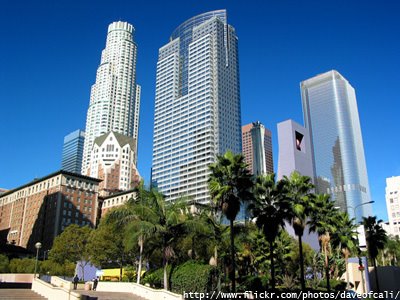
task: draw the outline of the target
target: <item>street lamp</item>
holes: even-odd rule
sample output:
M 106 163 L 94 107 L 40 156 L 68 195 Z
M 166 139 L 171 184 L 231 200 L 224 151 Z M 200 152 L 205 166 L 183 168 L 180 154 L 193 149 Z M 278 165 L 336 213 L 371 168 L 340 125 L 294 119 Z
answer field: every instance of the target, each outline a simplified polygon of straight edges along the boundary
M 38 241 L 35 245 L 35 247 L 37 250 L 35 264 L 34 274 L 34 278 L 36 278 L 37 267 L 38 261 L 39 250 L 42 246 L 43 245 L 39 242 Z
M 372 201 L 365 202 L 357 205 L 353 208 L 352 206 L 348 206 L 346 207 L 351 208 L 353 209 L 353 213 L 355 220 L 356 218 L 356 210 L 357 208 L 362 206 L 365 205 L 374 203 L 376 201 L 370 200 Z
M 358 267 L 361 273 L 362 287 L 362 292 L 365 293 L 365 285 L 363 273 L 364 269 L 365 269 L 362 263 L 362 260 L 360 256 L 361 251 L 360 246 L 359 236 L 358 227 L 357 228 L 357 235 L 358 253 L 359 267 Z M 356 209 L 361 206 L 374 203 L 373 199 L 372 201 L 367 202 L 357 205 L 353 208 L 352 206 L 347 206 L 353 209 L 353 213 L 355 220 L 356 218 Z

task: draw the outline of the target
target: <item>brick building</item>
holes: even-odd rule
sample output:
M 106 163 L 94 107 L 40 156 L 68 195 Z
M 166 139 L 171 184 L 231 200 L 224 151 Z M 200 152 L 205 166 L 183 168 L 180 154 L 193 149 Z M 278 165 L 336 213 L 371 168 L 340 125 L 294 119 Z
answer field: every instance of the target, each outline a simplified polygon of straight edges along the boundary
M 0 231 L 7 233 L 7 242 L 33 250 L 35 242 L 41 242 L 43 251 L 51 248 L 54 238 L 58 235 L 70 224 L 76 224 L 82 226 L 88 225 L 94 227 L 99 217 L 98 187 L 101 180 L 61 170 L 4 193 L 0 195 Z

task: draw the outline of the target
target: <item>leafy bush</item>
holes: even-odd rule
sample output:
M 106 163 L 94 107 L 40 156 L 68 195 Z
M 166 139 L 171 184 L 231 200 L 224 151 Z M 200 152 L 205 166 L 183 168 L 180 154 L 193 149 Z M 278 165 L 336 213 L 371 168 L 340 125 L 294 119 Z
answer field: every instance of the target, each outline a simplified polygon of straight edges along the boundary
M 42 262 L 40 262 L 40 273 L 44 274 L 60 276 L 66 276 L 70 277 L 74 276 L 76 264 L 72 262 L 66 261 L 62 264 L 60 264 L 50 259 L 51 260 L 46 260 Z
M 265 290 L 265 284 L 263 287 L 263 283 L 261 278 L 257 276 L 247 276 L 245 277 L 244 277 L 242 282 L 239 285 L 237 289 L 237 290 L 241 292 L 250 291 L 261 291 Z
M 7 256 L 2 254 L 0 254 L 0 273 L 7 273 L 9 270 L 9 260 Z
M 35 265 L 35 259 L 31 259 L 25 258 L 23 259 L 13 259 L 10 261 L 9 268 L 11 273 L 34 273 Z M 38 270 L 39 268 L 39 261 L 38 263 Z
M 209 265 L 205 265 L 194 261 L 188 261 L 183 264 L 178 266 L 175 268 L 168 267 L 168 275 L 171 280 L 171 285 L 170 289 L 174 292 L 182 294 L 184 291 L 197 292 L 202 292 L 215 290 L 215 286 L 212 285 L 216 274 L 216 268 Z M 142 280 L 142 284 L 148 284 L 154 288 L 163 288 L 163 267 L 150 273 L 148 271 Z M 172 275 L 170 273 L 172 269 Z
M 339 280 L 331 279 L 330 282 L 331 289 L 337 291 L 341 291 L 346 289 L 346 282 Z M 327 284 L 326 280 L 322 280 L 320 284 L 320 287 L 327 288 Z
M 142 281 L 143 284 L 149 284 L 151 287 L 156 288 L 162 288 L 163 284 L 163 268 L 162 268 L 155 270 L 156 271 L 146 273 Z
M 173 271 L 171 279 L 171 291 L 182 294 L 184 291 L 197 292 L 204 292 L 213 290 L 213 278 L 215 277 L 216 271 L 215 267 L 208 265 L 200 264 L 194 261 L 189 261 L 185 263 L 176 267 Z

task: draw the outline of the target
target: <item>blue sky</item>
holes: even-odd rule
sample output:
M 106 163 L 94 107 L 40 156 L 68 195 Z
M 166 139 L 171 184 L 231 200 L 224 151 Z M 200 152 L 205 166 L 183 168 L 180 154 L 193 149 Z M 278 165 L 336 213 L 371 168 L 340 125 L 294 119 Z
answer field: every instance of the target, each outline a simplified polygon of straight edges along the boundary
M 385 190 L 385 177 L 400 175 L 399 150 L 400 146 L 398 117 L 399 113 L 400 27 L 400 3 L 396 1 L 305 1 L 285 0 L 275 1 L 235 0 L 105 1 L 101 0 L 37 1 L 3 0 L 0 11 L 0 117 L 0 188 L 15 188 L 37 177 L 41 177 L 60 169 L 63 137 L 75 129 L 84 129 L 91 86 L 94 82 L 101 51 L 104 47 L 108 24 L 119 20 L 131 22 L 136 29 L 136 41 L 138 45 L 137 79 L 142 88 L 139 146 L 139 171 L 148 182 L 151 165 L 156 63 L 159 48 L 168 42 L 169 36 L 178 25 L 190 17 L 210 10 L 226 8 L 228 12 L 228 22 L 234 26 L 239 38 L 242 114 L 242 124 L 258 120 L 273 131 L 274 161 L 278 159 L 276 131 L 276 123 L 291 118 L 298 122 L 303 123 L 299 82 L 332 69 L 336 69 L 347 78 L 356 90 L 370 185 L 375 214 L 386 221 Z

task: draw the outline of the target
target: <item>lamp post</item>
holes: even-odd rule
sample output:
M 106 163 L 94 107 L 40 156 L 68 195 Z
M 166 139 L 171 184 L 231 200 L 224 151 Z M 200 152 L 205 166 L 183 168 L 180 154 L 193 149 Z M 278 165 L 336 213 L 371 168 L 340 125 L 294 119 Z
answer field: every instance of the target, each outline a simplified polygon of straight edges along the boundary
M 359 241 L 359 237 L 358 226 L 357 228 L 357 234 L 358 254 L 359 265 L 358 269 L 360 270 L 361 274 L 362 288 L 362 292 L 365 293 L 365 287 L 364 276 L 363 272 L 365 268 L 362 263 L 362 260 L 360 256 L 361 249 L 360 248 Z M 353 208 L 352 206 L 347 206 L 353 209 L 353 213 L 355 220 L 356 218 L 356 209 L 364 205 L 370 204 L 374 203 L 373 199 L 372 201 L 367 202 L 357 205 Z M 357 224 L 359 224 L 358 222 Z
M 34 278 L 36 278 L 37 269 L 38 259 L 39 254 L 39 250 L 42 246 L 43 245 L 39 242 L 38 241 L 35 245 L 36 250 L 37 248 L 36 255 L 35 265 L 34 274 Z

